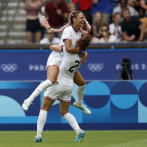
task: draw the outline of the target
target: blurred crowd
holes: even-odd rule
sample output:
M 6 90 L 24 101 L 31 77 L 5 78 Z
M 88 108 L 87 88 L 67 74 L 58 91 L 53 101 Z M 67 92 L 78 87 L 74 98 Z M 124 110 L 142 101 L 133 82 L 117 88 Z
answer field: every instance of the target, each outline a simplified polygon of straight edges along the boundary
M 77 10 L 82 11 L 85 16 L 87 20 L 91 25 L 92 29 L 89 34 L 90 42 L 93 43 L 108 43 L 131 42 L 147 42 L 147 19 L 146 15 L 147 7 L 147 0 L 24 0 L 26 7 L 26 13 L 27 17 L 26 28 L 27 39 L 28 43 L 32 43 L 51 44 L 59 43 L 62 32 L 57 33 L 57 34 L 51 31 L 44 28 L 39 20 L 40 15 L 45 15 L 48 20 L 52 28 L 59 29 L 68 22 L 68 17 L 70 12 Z

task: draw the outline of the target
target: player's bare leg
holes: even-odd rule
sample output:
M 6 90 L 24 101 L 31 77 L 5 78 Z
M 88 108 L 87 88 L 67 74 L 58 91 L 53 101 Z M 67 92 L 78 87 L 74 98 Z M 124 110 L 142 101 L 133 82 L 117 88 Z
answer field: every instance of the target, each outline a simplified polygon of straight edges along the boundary
M 41 142 L 42 140 L 42 135 L 41 135 L 45 124 L 46 122 L 47 114 L 51 107 L 54 102 L 54 101 L 49 99 L 45 97 L 44 97 L 42 102 L 42 106 L 40 111 L 37 123 L 37 133 L 36 137 L 35 142 Z
M 39 95 L 45 90 L 53 84 L 54 84 L 54 83 L 56 80 L 58 75 L 59 67 L 57 66 L 48 66 L 47 71 L 47 80 L 46 80 L 39 85 L 30 96 L 30 97 L 25 100 L 22 105 L 22 108 L 26 111 L 27 111 L 30 105 L 38 95 Z
M 79 71 L 76 71 L 75 75 L 74 76 L 74 82 L 77 86 L 76 90 L 77 94 L 77 98 L 76 102 L 73 103 L 73 106 L 80 109 L 86 114 L 91 114 L 91 111 L 84 105 L 82 103 L 85 91 L 86 83 Z
M 85 135 L 85 132 L 82 130 L 80 128 L 74 116 L 68 112 L 69 107 L 70 103 L 68 102 L 64 102 L 60 101 L 60 112 L 63 118 L 68 121 L 68 122 L 73 129 L 73 131 L 74 129 L 77 135 L 77 137 L 75 141 L 76 142 L 81 142 Z
M 51 79 L 49 80 L 53 83 L 55 83 L 56 80 L 58 75 L 59 69 L 59 67 L 55 65 L 51 66 L 48 66 L 47 71 L 47 79 Z

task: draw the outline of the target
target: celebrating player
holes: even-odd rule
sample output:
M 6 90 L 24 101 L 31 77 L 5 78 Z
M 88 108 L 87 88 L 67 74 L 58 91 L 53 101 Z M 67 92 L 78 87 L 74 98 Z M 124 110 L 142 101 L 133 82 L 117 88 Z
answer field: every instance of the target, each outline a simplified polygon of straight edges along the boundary
M 58 32 L 64 30 L 61 39 L 61 43 L 58 45 L 63 46 L 65 45 L 66 51 L 70 53 L 78 53 L 81 51 L 80 50 L 77 46 L 75 49 L 75 45 L 78 39 L 79 40 L 81 38 L 81 34 L 87 34 L 88 32 L 82 30 L 81 28 L 85 26 L 83 25 L 86 23 L 88 31 L 91 29 L 82 12 L 80 11 L 75 11 L 71 13 L 69 17 L 69 22 L 59 30 L 50 28 L 50 26 L 43 16 L 41 18 L 43 23 L 47 30 L 48 29 L 49 29 L 55 32 Z M 62 59 L 62 54 L 58 52 L 54 51 L 50 54 L 50 55 L 47 62 L 47 80 L 41 83 L 30 96 L 29 98 L 25 100 L 22 106 L 25 111 L 27 111 L 30 105 L 38 95 L 39 95 L 45 90 L 53 84 L 54 84 L 57 78 L 59 70 L 59 67 L 61 63 Z M 91 114 L 91 111 L 82 104 L 82 102 L 84 95 L 86 83 L 79 71 L 75 71 L 77 72 L 74 75 L 74 82 L 76 83 L 77 87 L 77 98 L 76 102 L 73 103 L 74 107 L 81 109 L 84 113 L 89 114 Z M 87 58 L 87 54 L 88 53 L 84 52 L 85 56 L 80 60 L 83 62 L 85 62 Z
M 65 45 L 63 48 L 64 55 L 61 63 L 59 69 L 59 73 L 57 79 L 57 81 L 50 87 L 45 91 L 43 99 L 42 105 L 38 119 L 37 124 L 37 134 L 35 142 L 41 142 L 42 140 L 42 134 L 41 136 L 46 120 L 48 111 L 49 111 L 52 105 L 57 99 L 60 100 L 60 112 L 62 116 L 65 120 L 67 120 L 70 125 L 75 131 L 77 135 L 75 142 L 81 142 L 85 135 L 85 131 L 81 130 L 74 116 L 68 112 L 69 107 L 71 99 L 73 87 L 73 78 L 75 73 L 81 65 L 81 61 L 80 63 L 81 58 L 80 54 L 78 54 L 68 53 L 65 48 Z M 80 50 L 84 50 L 84 52 L 86 48 L 89 44 L 89 38 L 87 36 L 80 38 L 77 42 L 76 47 L 79 47 Z M 59 46 L 60 48 L 62 47 L 60 46 Z

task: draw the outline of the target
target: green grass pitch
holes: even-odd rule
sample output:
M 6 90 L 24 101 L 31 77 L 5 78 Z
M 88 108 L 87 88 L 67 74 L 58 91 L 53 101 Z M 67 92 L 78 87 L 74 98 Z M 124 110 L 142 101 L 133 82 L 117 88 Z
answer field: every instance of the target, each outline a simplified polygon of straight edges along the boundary
M 147 131 L 145 130 L 140 130 L 142 131 L 137 130 L 133 131 L 121 131 L 117 130 L 119 131 L 85 131 L 86 133 L 85 137 L 82 142 L 78 143 L 74 142 L 76 135 L 74 131 L 44 131 L 42 135 L 43 139 L 44 140 L 40 143 L 36 143 L 34 142 L 36 133 L 36 131 L 0 131 L 0 147 L 146 147 L 147 145 Z

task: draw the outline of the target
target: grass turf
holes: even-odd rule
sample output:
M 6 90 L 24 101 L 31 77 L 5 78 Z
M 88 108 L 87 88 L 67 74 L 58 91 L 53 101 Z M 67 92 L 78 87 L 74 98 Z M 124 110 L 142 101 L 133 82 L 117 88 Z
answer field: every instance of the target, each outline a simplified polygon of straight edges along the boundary
M 36 143 L 34 142 L 36 133 L 36 131 L 0 131 L 0 147 L 82 147 L 80 146 L 87 147 L 146 147 L 147 145 L 147 131 L 140 131 L 134 130 L 136 131 L 85 131 L 86 133 L 85 137 L 82 142 L 78 143 L 74 142 L 76 136 L 74 131 L 44 131 L 42 135 L 44 140 L 40 143 Z

